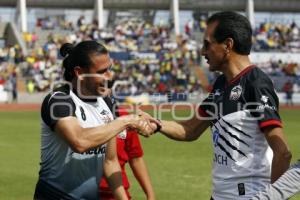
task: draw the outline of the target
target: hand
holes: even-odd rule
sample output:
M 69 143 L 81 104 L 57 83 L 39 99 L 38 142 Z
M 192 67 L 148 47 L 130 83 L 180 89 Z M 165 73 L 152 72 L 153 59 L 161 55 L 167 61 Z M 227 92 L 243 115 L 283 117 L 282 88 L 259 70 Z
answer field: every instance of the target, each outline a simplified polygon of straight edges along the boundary
M 155 133 L 156 127 L 156 125 L 151 124 L 150 121 L 139 116 L 140 118 L 139 122 L 137 123 L 139 123 L 139 127 L 137 127 L 138 131 L 139 134 L 145 137 L 148 137 Z
M 138 133 L 143 136 L 146 137 L 148 137 L 152 135 L 153 134 L 155 134 L 155 132 L 157 129 L 157 124 L 152 122 L 150 122 L 150 120 L 140 115 L 138 115 L 140 118 L 140 122 L 143 123 L 143 122 L 147 124 L 145 125 L 144 123 L 144 127 L 152 129 L 149 131 L 139 130 Z
M 140 110 L 137 111 L 137 112 L 139 116 L 141 116 L 146 119 L 150 121 L 150 126 L 154 129 L 154 133 L 159 132 L 162 127 L 161 121 L 157 119 L 152 117 L 152 116 L 147 113 Z
M 161 127 L 161 122 L 157 119 L 152 117 L 151 115 L 147 113 L 142 111 L 143 110 L 138 109 L 137 112 L 138 115 L 150 121 L 150 122 L 153 127 L 155 126 L 155 131 L 159 124 Z
M 148 137 L 153 134 L 157 127 L 155 126 L 157 125 L 152 124 L 149 120 L 145 118 L 140 115 L 128 115 L 120 117 L 122 120 L 126 120 L 129 128 L 137 129 L 139 134 L 143 136 Z

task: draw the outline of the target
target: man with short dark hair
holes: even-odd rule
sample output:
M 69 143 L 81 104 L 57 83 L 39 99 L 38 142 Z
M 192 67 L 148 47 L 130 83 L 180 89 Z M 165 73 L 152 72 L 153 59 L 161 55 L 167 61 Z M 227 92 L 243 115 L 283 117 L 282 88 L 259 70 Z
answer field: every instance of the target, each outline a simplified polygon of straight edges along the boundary
M 242 15 L 232 12 L 219 12 L 209 18 L 204 38 L 204 43 L 201 54 L 206 58 L 210 71 L 219 71 L 223 73 L 217 79 L 209 96 L 202 102 L 193 118 L 186 121 L 162 121 L 157 125 L 162 133 L 172 139 L 182 141 L 192 141 L 198 139 L 207 128 L 211 127 L 214 152 L 213 167 L 213 184 L 212 199 L 217 200 L 247 200 L 268 184 L 275 181 L 286 171 L 289 166 L 291 155 L 284 137 L 281 120 L 278 111 L 278 100 L 272 82 L 267 75 L 257 67 L 251 64 L 249 57 L 251 46 L 252 31 L 249 21 Z

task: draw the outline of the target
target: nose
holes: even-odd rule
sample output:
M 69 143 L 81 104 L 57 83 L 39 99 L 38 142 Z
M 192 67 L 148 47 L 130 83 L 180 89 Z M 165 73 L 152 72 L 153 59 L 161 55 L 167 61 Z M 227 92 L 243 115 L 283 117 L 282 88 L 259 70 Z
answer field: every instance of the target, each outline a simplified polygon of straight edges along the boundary
M 109 70 L 104 73 L 106 74 L 104 74 L 106 79 L 108 80 L 112 80 L 113 78 L 113 72 Z
M 114 82 L 113 77 L 113 73 L 110 71 L 106 71 L 103 75 L 105 87 L 110 88 L 112 88 Z

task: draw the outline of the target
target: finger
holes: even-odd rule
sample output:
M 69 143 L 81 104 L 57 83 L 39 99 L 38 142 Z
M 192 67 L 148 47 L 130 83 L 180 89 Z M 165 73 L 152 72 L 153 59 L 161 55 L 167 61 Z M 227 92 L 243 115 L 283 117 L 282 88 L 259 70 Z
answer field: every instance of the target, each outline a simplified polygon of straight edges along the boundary
M 151 120 L 147 118 L 142 117 L 143 121 L 144 119 L 145 121 L 150 128 L 151 126 Z
M 138 127 L 139 131 L 143 132 L 143 134 L 146 134 L 147 132 L 147 126 L 148 126 L 146 121 L 145 120 L 141 120 L 141 118 L 138 122 Z
M 152 117 L 150 118 L 145 119 L 147 120 L 148 124 L 150 127 L 154 127 L 153 123 L 154 124 L 156 124 L 155 128 L 156 127 L 154 130 L 156 130 L 157 126 L 162 126 L 161 121 Z
M 157 128 L 157 124 L 153 122 L 150 123 L 151 128 L 153 131 L 154 132 Z
M 153 117 L 147 113 L 146 113 L 142 111 L 139 112 L 141 113 L 138 113 L 139 116 L 150 121 L 150 122 L 154 122 L 154 123 L 158 124 L 162 125 L 161 124 L 160 120 L 157 119 Z
M 152 134 L 150 133 L 153 132 L 149 126 L 145 121 L 141 121 L 139 124 L 139 132 L 142 136 L 147 137 L 148 137 Z
M 137 109 L 137 114 L 140 116 L 142 116 L 146 118 L 151 118 L 153 117 L 149 114 L 145 112 L 140 109 Z
M 140 123 L 140 130 L 142 131 L 144 135 L 148 135 L 150 136 L 154 131 L 151 126 L 151 125 L 148 121 L 144 120 L 141 120 Z
M 149 136 L 149 135 L 142 133 L 144 132 L 138 131 L 138 134 L 144 137 L 148 138 Z
M 139 108 L 138 107 L 136 111 L 138 115 L 143 115 L 145 113 Z
M 153 134 L 151 133 L 155 131 L 153 130 L 152 129 L 150 123 L 146 123 L 148 124 L 145 124 L 144 129 L 145 127 L 145 132 L 150 135 Z
M 154 122 L 153 123 L 161 125 L 161 121 L 158 119 L 152 117 L 150 120 L 149 118 L 150 122 Z

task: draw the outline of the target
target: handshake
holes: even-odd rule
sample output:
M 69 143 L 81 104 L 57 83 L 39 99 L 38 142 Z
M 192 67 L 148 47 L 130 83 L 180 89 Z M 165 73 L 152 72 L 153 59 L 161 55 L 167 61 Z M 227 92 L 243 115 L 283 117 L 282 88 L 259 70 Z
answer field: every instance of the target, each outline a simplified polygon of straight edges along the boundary
M 150 115 L 149 114 L 142 111 L 138 111 L 138 113 L 119 117 L 118 119 L 120 120 L 124 120 L 126 124 L 127 127 L 131 129 L 136 129 L 140 135 L 145 136 L 143 137 L 148 137 L 160 130 L 161 126 L 161 122 L 157 119 L 154 118 Z

